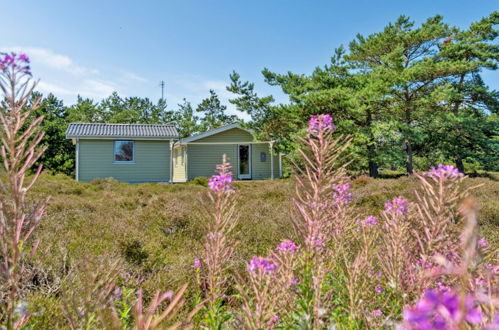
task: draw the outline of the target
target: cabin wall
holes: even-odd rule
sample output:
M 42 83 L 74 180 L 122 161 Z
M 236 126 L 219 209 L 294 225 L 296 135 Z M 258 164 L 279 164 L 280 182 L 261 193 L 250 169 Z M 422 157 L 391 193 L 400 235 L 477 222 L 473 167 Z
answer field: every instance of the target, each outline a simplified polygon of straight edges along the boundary
M 188 160 L 187 165 L 187 172 L 188 180 L 191 180 L 197 177 L 210 177 L 216 173 L 216 166 L 222 162 L 224 153 L 227 157 L 227 161 L 231 163 L 233 172 L 235 177 L 237 172 L 237 144 L 211 144 L 201 145 L 196 143 L 221 143 L 225 142 L 229 143 L 240 142 L 253 142 L 253 136 L 248 132 L 239 128 L 235 128 L 201 139 L 197 140 L 192 143 L 187 145 L 187 156 Z
M 154 141 L 136 140 L 134 143 L 135 161 L 132 163 L 114 163 L 114 140 L 93 140 L 79 139 L 79 181 L 90 181 L 96 178 L 113 178 L 119 181 L 131 183 L 154 182 L 166 182 L 170 181 L 170 141 Z

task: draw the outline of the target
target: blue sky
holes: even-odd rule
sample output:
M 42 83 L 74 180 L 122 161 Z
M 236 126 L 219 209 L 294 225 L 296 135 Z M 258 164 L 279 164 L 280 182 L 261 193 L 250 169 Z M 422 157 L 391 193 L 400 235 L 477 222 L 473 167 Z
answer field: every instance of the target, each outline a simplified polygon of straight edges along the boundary
M 335 48 L 352 40 L 357 33 L 367 34 L 379 31 L 390 21 L 394 21 L 401 14 L 408 15 L 418 23 L 435 14 L 442 14 L 448 24 L 464 27 L 498 9 L 497 1 L 490 0 L 458 1 L 454 0 L 382 1 L 311 1 L 273 0 L 239 1 L 235 0 L 115 1 L 106 0 L 68 1 L 37 0 L 2 1 L 2 28 L 0 32 L 0 50 L 23 50 L 31 56 L 34 76 L 40 79 L 39 90 L 45 93 L 52 92 L 69 104 L 74 103 L 77 94 L 98 100 L 117 90 L 121 95 L 148 97 L 155 101 L 161 96 L 159 81 L 166 81 L 165 93 L 169 106 L 176 106 L 184 97 L 196 104 L 209 94 L 209 89 L 214 89 L 224 101 L 231 96 L 225 90 L 229 73 L 236 69 L 244 79 L 254 81 L 261 95 L 272 94 L 280 101 L 286 100 L 277 88 L 265 85 L 260 72 L 265 67 L 278 72 L 310 73 L 315 67 L 327 64 Z M 499 72 L 485 72 L 486 83 L 499 90 Z

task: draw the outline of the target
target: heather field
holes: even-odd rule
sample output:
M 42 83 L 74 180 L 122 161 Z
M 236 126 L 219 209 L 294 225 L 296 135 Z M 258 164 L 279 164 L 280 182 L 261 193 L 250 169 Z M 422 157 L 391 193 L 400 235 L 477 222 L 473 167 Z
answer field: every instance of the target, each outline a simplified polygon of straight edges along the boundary
M 439 157 L 421 162 L 425 149 L 411 148 L 425 134 L 410 115 L 417 105 L 433 112 L 445 103 L 434 75 L 415 90 L 419 93 L 438 91 L 438 98 L 423 101 L 410 94 L 404 81 L 406 98 L 393 103 L 392 110 L 404 109 L 404 118 L 386 118 L 402 123 L 394 136 L 402 137 L 405 156 L 382 148 L 390 135 L 376 137 L 370 126 L 384 118 L 372 113 L 374 105 L 383 109 L 387 96 L 379 95 L 383 103 L 369 99 L 384 89 L 374 80 L 365 84 L 367 89 L 350 92 L 351 86 L 357 86 L 368 77 L 355 77 L 338 66 L 330 71 L 347 79 L 338 91 L 351 97 L 356 118 L 359 110 L 367 111 L 367 122 L 345 131 L 346 118 L 318 112 L 328 108 L 343 114 L 342 107 L 318 106 L 316 95 L 304 103 L 312 102 L 313 108 L 293 117 L 299 125 L 287 131 L 288 146 L 294 150 L 285 158 L 287 179 L 238 182 L 225 153 L 209 178 L 197 178 L 186 184 L 149 184 L 131 185 L 107 178 L 80 183 L 62 173 L 71 173 L 72 162 L 58 153 L 51 153 L 52 142 L 65 137 L 44 124 L 44 115 L 38 112 L 42 96 L 34 92 L 37 83 L 31 80 L 30 58 L 24 53 L 0 53 L 0 86 L 3 96 L 0 109 L 0 329 L 259 329 L 391 329 L 404 330 L 437 329 L 499 329 L 499 176 L 495 165 L 497 135 L 470 122 L 448 127 L 456 136 L 469 138 L 467 125 L 487 147 L 479 150 L 476 159 L 467 157 L 457 138 L 426 137 L 447 147 L 427 145 L 432 156 L 441 147 Z M 230 91 L 243 96 L 233 102 L 239 107 L 254 103 L 266 110 L 253 119 L 252 127 L 272 127 L 260 122 L 275 110 L 284 115 L 283 107 L 268 108 L 269 98 L 258 99 L 250 83 L 240 83 L 234 71 Z M 498 34 L 492 27 L 498 24 L 499 14 L 495 12 L 459 35 L 464 41 L 457 49 L 473 45 L 483 51 Z M 428 40 L 431 50 L 446 34 L 432 34 L 446 29 L 438 16 L 400 40 Z M 448 89 L 450 80 L 460 73 L 459 94 L 467 87 L 466 75 L 476 71 L 483 63 L 463 71 L 452 71 L 441 77 L 456 117 L 463 99 Z M 401 74 L 384 69 L 399 66 L 401 56 L 418 53 L 422 45 L 416 43 L 409 52 L 397 46 L 395 53 L 381 58 L 398 59 L 367 79 L 397 77 Z M 381 168 L 378 159 L 398 170 L 394 159 L 405 159 L 406 175 Z M 437 71 L 449 66 L 439 60 L 456 58 L 447 50 L 450 34 L 438 59 Z M 221 107 L 212 90 L 210 100 L 198 113 Z M 497 93 L 488 95 L 480 85 L 483 102 L 497 105 Z M 398 23 L 405 34 L 413 24 L 402 16 Z M 433 61 L 416 60 L 413 68 L 430 73 L 422 65 Z M 267 72 L 267 79 L 283 83 L 287 80 Z M 353 175 L 368 170 L 370 177 Z M 408 77 L 424 75 L 403 72 Z M 316 69 L 321 85 L 324 77 Z M 400 147 L 400 141 L 386 144 Z M 359 164 L 359 154 L 367 158 Z M 387 34 L 378 40 L 391 40 Z M 458 58 L 457 65 L 468 61 Z M 481 124 L 489 119 L 476 118 Z M 214 122 L 216 128 L 226 122 Z M 199 131 L 210 129 L 203 124 Z M 295 100 L 306 101 L 290 94 Z
M 93 272 L 107 270 L 98 264 L 119 262 L 119 285 L 128 289 L 130 301 L 134 301 L 136 288 L 142 287 L 145 297 L 149 297 L 157 290 L 177 289 L 184 283 L 189 283 L 186 295 L 188 301 L 183 310 L 193 308 L 196 287 L 192 265 L 194 259 L 202 255 L 205 226 L 212 220 L 206 207 L 208 189 L 203 183 L 166 185 L 160 184 L 129 185 L 110 180 L 96 180 L 90 183 L 77 182 L 64 175 L 42 175 L 33 190 L 32 197 L 38 199 L 48 195 L 52 196 L 44 218 L 36 236 L 49 251 L 41 266 L 36 278 L 37 285 L 31 292 L 28 300 L 34 302 L 43 313 L 36 313 L 32 320 L 40 327 L 52 328 L 67 325 L 67 321 L 62 312 L 62 303 L 68 284 L 74 290 L 81 292 L 83 283 Z M 273 181 L 235 182 L 238 193 L 236 209 L 241 215 L 234 231 L 234 238 L 237 243 L 234 256 L 237 271 L 244 272 L 245 265 L 254 255 L 265 255 L 285 238 L 299 241 L 294 231 L 291 219 L 297 215 L 292 202 L 295 182 L 291 179 Z M 396 196 L 403 196 L 412 201 L 418 183 L 416 178 L 376 179 L 359 177 L 352 180 L 353 203 L 361 218 L 371 214 L 379 217 L 386 201 Z M 491 247 L 496 249 L 499 245 L 499 183 L 491 174 L 489 178 L 467 178 L 464 182 L 465 186 L 482 185 L 471 192 L 480 206 L 479 216 L 480 234 L 486 237 Z M 88 269 L 80 270 L 85 265 L 93 265 Z

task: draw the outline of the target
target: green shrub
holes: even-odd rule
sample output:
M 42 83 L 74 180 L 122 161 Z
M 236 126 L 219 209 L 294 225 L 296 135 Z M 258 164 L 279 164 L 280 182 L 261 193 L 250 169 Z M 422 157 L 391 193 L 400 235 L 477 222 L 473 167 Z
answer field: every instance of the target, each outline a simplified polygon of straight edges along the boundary
M 199 185 L 205 187 L 209 186 L 208 185 L 208 179 L 205 177 L 197 177 L 195 178 L 188 183 L 194 185 Z

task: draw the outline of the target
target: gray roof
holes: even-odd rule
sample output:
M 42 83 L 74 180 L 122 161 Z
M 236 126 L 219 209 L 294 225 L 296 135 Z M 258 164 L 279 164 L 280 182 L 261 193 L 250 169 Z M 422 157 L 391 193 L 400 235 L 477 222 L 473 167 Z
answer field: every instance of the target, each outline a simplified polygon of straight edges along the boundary
M 179 135 L 176 129 L 173 125 L 147 124 L 119 124 L 71 123 L 68 127 L 66 134 L 66 138 L 128 138 L 151 139 L 178 139 Z

